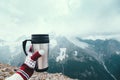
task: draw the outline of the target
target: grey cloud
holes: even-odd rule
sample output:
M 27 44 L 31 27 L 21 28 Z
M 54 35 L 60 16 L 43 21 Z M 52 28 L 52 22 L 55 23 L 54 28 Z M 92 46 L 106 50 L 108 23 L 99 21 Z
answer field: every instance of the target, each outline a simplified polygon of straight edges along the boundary
M 97 32 L 102 34 L 103 33 L 115 33 L 120 31 L 120 22 L 119 24 L 120 18 L 120 6 L 118 5 L 119 1 L 120 0 L 99 0 L 101 1 L 93 0 L 34 0 L 12 0 L 10 1 L 0 1 L 0 8 L 2 12 L 1 14 L 0 12 L 0 16 L 3 16 L 4 19 L 0 19 L 0 21 L 4 21 L 4 23 L 2 22 L 0 22 L 0 26 L 5 26 L 5 25 L 8 27 L 6 28 L 11 28 L 14 30 L 12 27 L 14 26 L 15 29 L 21 27 L 18 32 L 22 32 L 23 34 L 27 34 L 27 32 L 24 31 L 27 31 L 29 29 L 28 33 L 40 32 L 49 32 L 54 31 L 57 33 L 66 33 L 70 34 L 71 33 L 86 34 L 97 33 Z M 5 29 L 4 27 L 3 30 L 0 30 L 1 32 L 6 30 Z M 6 35 L 9 29 L 5 31 Z M 13 25 L 7 25 L 5 24 L 11 24 Z M 7 19 L 8 17 L 9 19 L 9 20 Z

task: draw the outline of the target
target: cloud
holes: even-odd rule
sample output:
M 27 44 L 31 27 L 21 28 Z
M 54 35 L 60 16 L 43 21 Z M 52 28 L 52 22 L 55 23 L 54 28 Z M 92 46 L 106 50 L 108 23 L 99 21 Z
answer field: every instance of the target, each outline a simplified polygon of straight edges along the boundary
M 83 34 L 110 33 L 119 33 L 120 29 L 120 22 L 119 24 L 120 18 L 120 11 L 119 0 L 103 0 L 99 1 L 93 0 L 34 0 L 10 0 L 12 1 L 7 0 L 5 0 L 0 1 L 0 10 L 1 8 L 0 15 L 0 30 L 1 36 L 6 35 L 11 35 L 18 36 L 26 34 L 27 35 L 34 33 L 44 33 L 55 32 L 59 34 L 78 34 L 85 35 Z M 12 37 L 13 36 L 9 37 L 12 38 Z
M 69 8 L 74 11 L 81 7 L 82 1 L 83 0 L 69 0 L 68 3 Z

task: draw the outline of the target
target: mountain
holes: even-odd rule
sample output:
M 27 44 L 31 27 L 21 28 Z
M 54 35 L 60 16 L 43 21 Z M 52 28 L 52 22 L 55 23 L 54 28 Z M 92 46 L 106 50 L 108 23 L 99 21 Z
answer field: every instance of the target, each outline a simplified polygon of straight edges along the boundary
M 25 56 L 22 50 L 22 45 L 21 41 L 17 41 L 13 42 L 3 41 L 4 42 L 0 42 L 0 62 L 14 65 L 18 65 L 19 66 L 23 63 Z
M 111 39 L 107 40 L 103 40 L 97 39 L 96 40 L 82 39 L 78 37 L 73 38 L 61 37 L 57 37 L 56 40 L 56 45 L 55 47 L 51 49 L 50 54 L 50 58 L 49 62 L 51 67 L 49 68 L 49 72 L 61 72 L 73 78 L 76 78 L 84 80 L 119 80 L 120 78 L 119 73 L 120 75 L 120 62 L 119 64 L 120 58 L 120 42 L 116 40 Z
M 120 43 L 118 40 L 112 39 L 94 39 L 96 40 L 88 39 L 83 39 L 78 34 L 75 38 L 75 36 L 72 37 L 68 36 L 50 36 L 50 40 L 49 63 L 49 68 L 47 72 L 52 73 L 61 73 L 75 79 L 86 80 L 120 80 L 120 58 Z M 0 51 L 3 53 L 0 53 L 0 55 L 2 55 L 0 59 L 1 62 L 8 63 L 12 65 L 20 66 L 23 63 L 25 56 L 22 49 L 22 45 L 20 44 L 23 42 L 18 40 L 14 41 L 14 45 L 10 44 L 8 46 L 6 42 L 4 43 L 7 45 L 2 45 L 0 48 Z M 23 40 L 25 39 L 21 39 L 22 37 L 20 39 Z M 4 55 L 7 54 L 6 56 Z

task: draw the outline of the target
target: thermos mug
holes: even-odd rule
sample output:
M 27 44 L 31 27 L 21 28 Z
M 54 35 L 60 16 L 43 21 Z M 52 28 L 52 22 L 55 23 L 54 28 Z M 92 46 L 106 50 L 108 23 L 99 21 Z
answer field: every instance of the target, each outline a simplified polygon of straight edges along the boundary
M 43 57 L 38 58 L 37 62 L 36 63 L 35 70 L 38 72 L 42 72 L 47 70 L 48 68 L 48 62 L 49 48 L 49 35 L 47 34 L 34 34 L 30 37 L 32 37 L 32 39 L 24 40 L 23 43 L 23 49 L 25 54 L 28 55 L 28 53 L 26 51 L 26 45 L 27 41 L 30 41 L 32 45 L 33 52 L 41 50 L 41 49 L 44 50 L 45 54 L 43 55 L 41 56 Z

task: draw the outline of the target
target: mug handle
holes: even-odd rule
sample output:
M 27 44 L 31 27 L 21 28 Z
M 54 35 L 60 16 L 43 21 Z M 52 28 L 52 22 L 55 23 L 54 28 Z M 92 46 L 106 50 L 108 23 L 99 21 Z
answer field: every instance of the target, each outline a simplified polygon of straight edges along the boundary
M 28 55 L 28 53 L 26 51 L 26 45 L 27 41 L 32 41 L 30 40 L 24 40 L 22 44 L 24 53 L 26 54 L 24 55 Z

